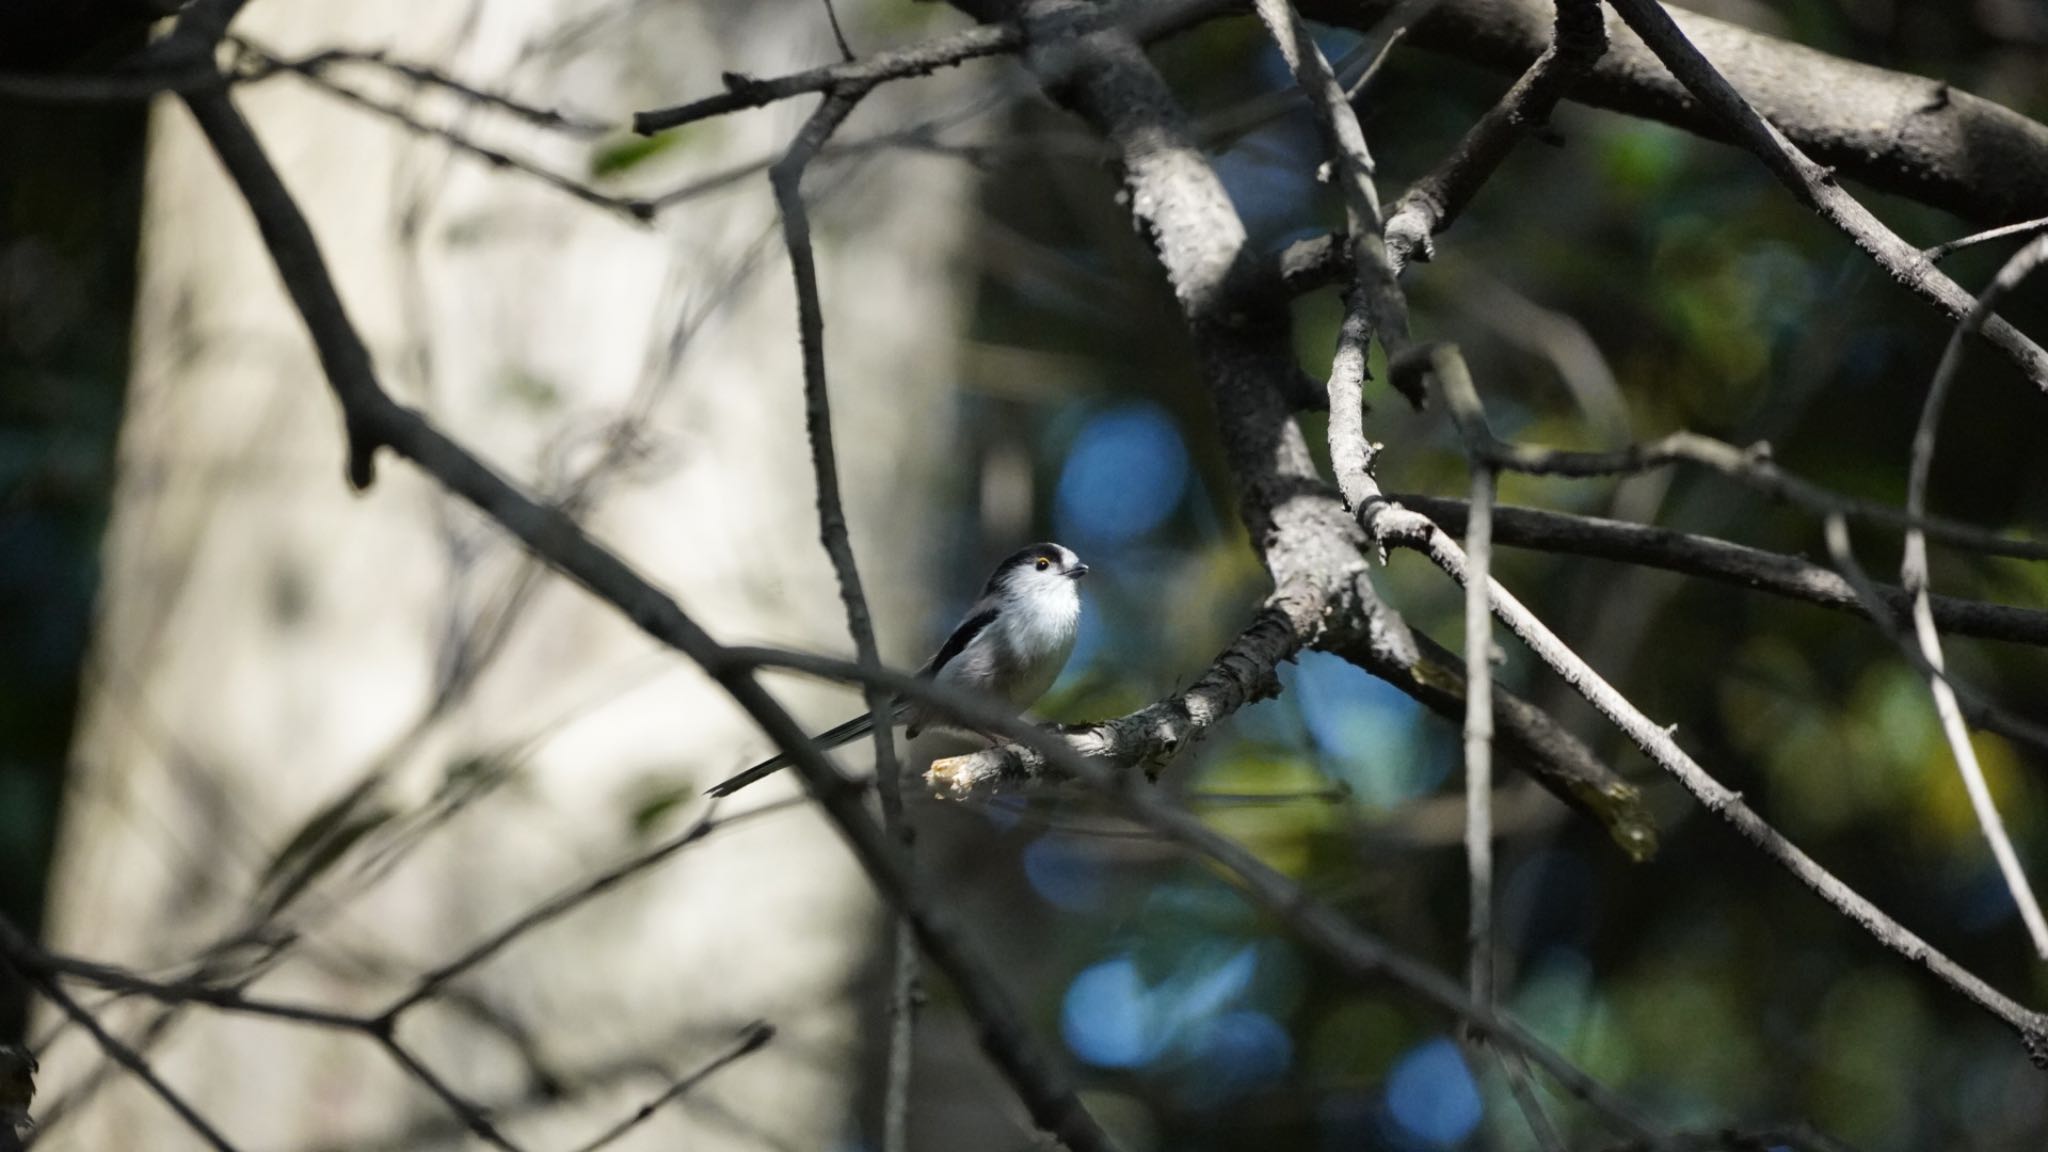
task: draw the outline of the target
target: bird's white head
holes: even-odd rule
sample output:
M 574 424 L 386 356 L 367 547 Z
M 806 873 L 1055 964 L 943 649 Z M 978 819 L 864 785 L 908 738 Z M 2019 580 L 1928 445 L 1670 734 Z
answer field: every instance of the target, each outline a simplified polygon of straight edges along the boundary
M 1007 600 L 1078 603 L 1077 581 L 1090 570 L 1073 551 L 1059 544 L 1047 542 L 1030 545 L 1010 555 L 995 568 L 984 590 L 983 595 Z

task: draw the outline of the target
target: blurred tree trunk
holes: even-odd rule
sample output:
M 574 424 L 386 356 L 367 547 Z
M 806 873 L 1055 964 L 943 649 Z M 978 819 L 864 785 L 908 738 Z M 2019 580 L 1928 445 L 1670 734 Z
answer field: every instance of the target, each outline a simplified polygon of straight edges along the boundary
M 762 739 L 714 686 L 563 580 L 533 573 L 497 532 L 395 460 L 362 497 L 345 488 L 340 425 L 306 338 L 242 205 L 181 107 L 165 101 L 154 116 L 133 374 L 95 648 L 50 897 L 53 946 L 158 972 L 266 970 L 263 991 L 372 1009 L 533 904 L 648 843 L 662 789 L 690 800 L 658 832 L 691 815 L 696 790 L 765 751 Z M 628 223 L 284 78 L 237 94 L 309 217 L 390 387 L 534 488 L 577 504 L 584 521 L 722 637 L 848 651 L 844 620 L 815 526 L 791 288 L 765 176 L 670 209 L 652 229 Z M 801 808 L 726 831 L 501 954 L 399 1031 L 443 1076 L 541 1148 L 581 1142 L 720 1050 L 755 1017 L 781 1030 L 768 1049 L 717 1075 L 616 1147 L 830 1147 L 848 1128 L 859 1036 L 853 986 L 877 948 L 875 903 L 830 829 Z M 921 636 L 939 454 L 950 441 L 946 385 L 962 295 L 953 274 L 967 170 L 946 160 L 889 150 L 818 165 L 813 176 L 841 453 L 856 536 L 889 656 L 906 659 Z M 721 69 L 769 73 L 833 58 L 823 7 L 810 3 L 434 5 L 256 4 L 237 29 L 285 55 L 345 44 L 433 62 L 482 86 L 608 118 L 711 90 Z M 362 1037 L 120 1003 L 103 1014 L 242 1148 L 282 1149 L 460 1143 L 445 1109 Z M 369 78 L 360 82 L 419 114 L 582 178 L 602 156 L 623 188 L 655 190 L 779 152 L 809 109 L 803 101 L 685 131 L 654 156 L 539 133 Z M 44 1049 L 45 1149 L 185 1148 L 197 1142 L 133 1080 L 117 1074 L 80 1096 L 101 1061 L 74 1029 Z M 877 95 L 845 135 L 853 139 L 953 105 L 967 81 L 944 77 Z M 271 866 L 309 822 L 326 835 L 301 891 Z M 810 718 L 836 721 L 856 697 L 785 684 Z M 788 794 L 786 779 L 753 791 L 735 810 Z

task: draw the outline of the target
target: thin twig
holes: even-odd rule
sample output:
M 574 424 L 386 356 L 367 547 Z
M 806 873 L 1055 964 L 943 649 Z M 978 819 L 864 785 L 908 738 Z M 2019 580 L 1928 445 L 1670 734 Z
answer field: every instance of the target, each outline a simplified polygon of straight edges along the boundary
M 379 1019 L 389 1022 L 438 993 L 455 979 L 485 962 L 513 942 L 649 870 L 722 829 L 793 807 L 798 801 L 790 797 L 719 818 L 716 801 L 688 828 L 600 873 L 536 905 L 452 959 L 421 976 L 411 989 L 379 1013 Z
M 784 158 L 771 169 L 771 180 L 782 219 L 796 289 L 808 433 L 816 485 L 821 540 L 835 571 L 857 657 L 865 663 L 880 664 L 880 654 L 850 537 L 840 487 L 827 378 L 823 313 L 808 215 L 800 189 L 804 171 L 867 92 L 866 86 L 832 88 L 797 135 Z M 889 1037 L 883 1089 L 883 1152 L 906 1152 L 919 958 L 909 924 L 900 918 L 894 924 L 889 996 Z M 902 804 L 900 772 L 894 746 L 893 701 L 874 685 L 863 685 L 876 756 L 876 782 L 884 833 L 898 843 L 903 867 L 910 868 L 913 833 Z
M 1345 86 L 1344 96 L 1347 103 L 1356 103 L 1361 95 L 1369 88 L 1391 58 L 1394 50 L 1407 35 L 1415 23 L 1429 14 L 1440 0 L 1400 0 L 1377 22 L 1361 47 L 1369 46 L 1373 37 L 1380 37 L 1380 41 L 1371 58 L 1355 80 Z M 1344 70 L 1341 66 L 1338 72 L 1341 77 Z
M 2048 543 L 2002 535 L 1971 524 L 1935 516 L 1915 516 L 1899 508 L 1834 492 L 1779 468 L 1770 458 L 1769 445 L 1759 444 L 1745 449 L 1683 430 L 1657 440 L 1609 452 L 1578 452 L 1495 442 L 1491 448 L 1493 462 L 1502 470 L 1561 477 L 1584 478 L 1637 473 L 1682 462 L 1703 465 L 1774 498 L 1785 500 L 1818 515 L 1838 513 L 1853 522 L 1867 523 L 1902 532 L 1917 528 L 1932 539 L 1958 549 L 1988 555 L 2031 560 L 2048 559 Z
M 379 1043 L 399 1066 L 425 1087 L 462 1121 L 470 1133 L 504 1152 L 523 1152 L 522 1148 L 498 1128 L 483 1108 L 452 1087 L 430 1066 L 399 1041 L 392 1031 L 373 1033 Z
M 1514 506 L 1495 507 L 1492 539 L 1499 545 L 1655 567 L 1860 615 L 1866 611 L 1856 591 L 1838 572 L 1798 557 L 1659 526 Z M 1937 625 L 1945 632 L 2018 644 L 2048 647 L 2048 612 L 1958 597 L 1934 595 L 1929 598 Z M 1388 498 L 1427 516 L 1454 534 L 1464 531 L 1468 507 L 1464 501 L 1413 493 L 1390 493 Z M 1909 618 L 1913 597 L 1899 586 L 1878 585 L 1877 602 L 1900 620 Z
M 647 135 L 743 109 L 757 108 L 789 98 L 848 86 L 869 87 L 882 82 L 926 75 L 977 59 L 1024 51 L 1028 39 L 1018 24 L 983 25 L 935 40 L 780 77 L 760 79 L 735 72 L 724 73 L 725 92 L 678 106 L 636 113 L 632 130 Z M 1228 9 L 1234 0 L 1123 0 L 1114 4 L 1068 14 L 1052 32 L 1070 32 L 1122 25 L 1146 40 L 1168 34 Z
M 1465 650 L 1467 709 L 1463 736 L 1467 808 L 1466 841 L 1469 893 L 1468 918 L 1469 980 L 1475 1002 L 1494 1002 L 1492 907 L 1492 659 L 1493 644 L 1486 578 L 1491 556 L 1491 512 L 1495 480 L 1491 468 L 1482 461 L 1472 461 L 1472 502 L 1466 530 L 1466 551 L 1477 577 L 1467 585 L 1465 600 Z
M 1544 127 L 1551 113 L 1577 79 L 1590 70 L 1607 49 L 1607 38 L 1598 0 L 1557 0 L 1552 43 L 1488 112 L 1471 129 L 1447 158 L 1400 196 L 1387 220 L 1384 232 L 1389 257 L 1397 271 L 1412 259 L 1427 261 L 1433 256 L 1431 236 L 1447 228 L 1523 137 Z
M 0 962 L 11 968 L 74 1022 L 85 1029 L 105 1055 L 137 1077 L 204 1142 L 219 1152 L 238 1152 L 237 1148 L 174 1089 L 169 1086 L 137 1051 L 112 1034 L 47 972 L 40 969 L 27 959 L 34 954 L 25 935 L 4 914 L 0 914 Z
M 1545 663 L 1707 807 L 1742 832 L 1764 852 L 1887 947 L 1920 964 L 1983 1009 L 2015 1029 L 2032 1060 L 2048 1069 L 2048 1016 L 2019 1005 L 1903 927 L 1799 850 L 1688 756 L 1673 740 L 1674 728 L 1655 725 L 1491 577 L 1476 573 L 1469 559 L 1440 527 L 1414 512 L 1382 500 L 1364 512 L 1372 538 L 1384 544 L 1416 549 L 1465 587 L 1484 579 L 1496 614 Z M 1400 370 L 1412 371 L 1426 363 L 1444 390 L 1471 456 L 1499 458 L 1500 446 L 1486 426 L 1481 403 L 1461 356 L 1452 345 L 1422 347 Z M 1839 513 L 1829 519 L 1839 526 Z
M 299 70 L 251 45 L 246 50 L 259 60 L 297 73 L 309 82 L 341 100 L 386 119 L 413 134 L 438 141 L 495 168 L 518 172 L 590 205 L 642 224 L 654 218 L 658 205 L 647 198 L 613 196 L 535 162 L 477 142 L 462 132 L 418 119 L 406 109 L 335 80 L 320 69 Z
M 632 1114 L 578 1148 L 575 1152 L 598 1152 L 621 1139 L 669 1104 L 685 1095 L 718 1071 L 764 1047 L 775 1036 L 775 1029 L 764 1021 L 756 1021 L 746 1027 L 734 1045 L 691 1073 L 675 1081 L 662 1092 L 642 1105 Z
M 242 37 L 230 36 L 227 40 L 255 66 L 254 75 L 288 72 L 312 79 L 338 66 L 359 66 L 381 70 L 405 81 L 413 87 L 440 90 L 462 101 L 504 113 L 533 126 L 587 138 L 598 137 L 623 129 L 624 125 L 592 117 L 534 105 L 502 93 L 474 86 L 430 65 L 392 58 L 385 51 L 332 48 L 294 59 L 281 56 Z
M 1567 1152 L 1567 1147 L 1546 1113 L 1524 1056 L 1517 1052 L 1507 1052 L 1494 1048 L 1494 1053 L 1508 1083 L 1510 1091 L 1531 1130 L 1541 1152 Z
M 2000 238 L 2037 231 L 2048 227 L 2048 216 L 2006 225 L 1971 234 L 1924 249 L 1922 255 L 1931 263 L 1937 263 L 1957 251 Z
M 1466 551 L 1474 577 L 1465 586 L 1465 663 L 1468 688 L 1464 735 L 1467 799 L 1466 845 L 1470 892 L 1468 936 L 1470 980 L 1475 1001 L 1493 1002 L 1492 952 L 1491 769 L 1492 734 L 1491 675 L 1493 645 L 1489 599 L 1493 504 L 1496 472 L 1490 459 L 1493 440 L 1481 402 L 1462 357 L 1451 344 L 1435 344 L 1417 350 L 1418 356 L 1426 355 L 1445 397 L 1445 405 L 1460 433 L 1471 475 L 1471 499 L 1466 527 Z
M 1944 405 L 1961 365 L 1966 339 L 1986 320 L 1998 298 L 2014 288 L 2048 257 L 2048 235 L 2030 242 L 2006 262 L 1950 336 L 1926 398 L 1912 444 L 1906 512 L 1915 519 L 1925 514 L 1928 487 Z M 1965 727 L 1955 693 L 1944 675 L 1930 678 L 1930 686 L 1942 726 L 1982 830 L 2028 930 L 2037 955 L 2048 960 L 2048 925 L 2002 820 Z M 1913 595 L 1912 618 L 1922 656 L 1937 672 L 1945 668 L 1942 648 L 1929 601 L 1929 576 L 1924 532 L 1908 529 L 1901 564 L 1901 585 Z M 1830 521 L 1830 532 L 1845 531 L 1838 518 Z
M 1363 387 L 1368 338 L 1377 337 L 1391 359 L 1407 350 L 1409 321 L 1406 302 L 1397 280 L 1398 269 L 1381 237 L 1382 210 L 1374 178 L 1375 166 L 1356 115 L 1326 58 L 1289 0 L 1256 0 L 1255 8 L 1309 102 L 1346 207 L 1353 276 L 1331 380 L 1331 447 L 1340 490 L 1356 508 L 1374 491 L 1362 479 L 1371 466 L 1362 431 L 1362 400 L 1354 403 L 1348 394 Z M 1420 405 L 1418 392 L 1407 399 Z
M 834 0 L 822 0 L 834 39 L 845 63 L 852 63 L 855 59 L 855 55 L 842 28 Z

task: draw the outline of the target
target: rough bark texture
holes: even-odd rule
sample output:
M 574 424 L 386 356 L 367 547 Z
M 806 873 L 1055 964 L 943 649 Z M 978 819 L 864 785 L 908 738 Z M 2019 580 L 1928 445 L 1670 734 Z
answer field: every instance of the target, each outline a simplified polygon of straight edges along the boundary
M 1675 7 L 1670 12 L 1690 40 L 1771 122 L 1814 158 L 1874 187 L 1922 200 L 1986 226 L 2048 214 L 2048 127 L 1935 79 L 1863 65 Z M 1411 32 L 1412 43 L 1515 75 L 1527 68 L 1549 45 L 1553 8 L 1549 0 L 1443 0 Z M 1725 134 L 1634 34 L 1610 17 L 1610 49 L 1571 91 L 1576 101 L 1657 119 L 1715 138 Z M 1394 6 L 1394 0 L 1303 0 L 1302 10 L 1313 19 L 1363 30 Z
M 349 495 L 334 404 L 244 206 L 181 109 L 166 101 L 156 123 L 132 397 L 91 687 L 53 885 L 52 946 L 158 971 L 241 927 L 266 863 L 315 814 L 381 764 L 388 771 L 356 814 L 395 812 L 289 905 L 281 923 L 306 932 L 262 987 L 368 1009 L 554 891 L 629 852 L 631 814 L 650 785 L 693 791 L 763 752 L 761 736 L 707 679 L 668 660 L 606 607 L 545 577 L 477 684 L 416 737 L 407 734 L 462 661 L 459 644 L 497 614 L 529 563 L 517 547 L 408 468 L 384 468 L 372 499 Z M 834 651 L 847 644 L 801 458 L 803 414 L 792 305 L 765 180 L 672 211 L 650 232 L 474 163 L 291 82 L 237 94 L 311 222 L 388 384 L 486 449 L 496 465 L 559 497 L 603 453 L 610 419 L 643 403 L 648 426 L 589 492 L 584 520 L 643 569 L 734 635 Z M 501 1118 L 536 1147 L 573 1146 L 723 1047 L 754 1017 L 777 1023 L 779 1037 L 616 1146 L 828 1146 L 845 1132 L 859 1028 L 845 988 L 869 957 L 875 920 L 868 886 L 816 815 L 800 810 L 722 834 L 457 982 L 492 1013 L 524 1024 L 570 1097 Z M 819 170 L 819 216 L 853 537 L 873 575 L 887 656 L 906 660 L 925 599 L 917 528 L 943 426 L 957 293 L 949 277 L 966 169 L 915 160 Z M 817 9 L 718 4 L 642 13 L 591 34 L 566 58 L 524 53 L 577 6 L 444 14 L 386 4 L 257 6 L 236 29 L 288 53 L 339 43 L 378 44 L 563 105 L 616 116 L 688 90 L 723 66 L 783 70 L 832 51 Z M 246 1148 L 375 1147 L 416 1125 L 450 1142 L 446 1112 L 363 1039 L 194 1012 L 152 1046 L 157 1069 Z M 522 1098 L 534 1085 L 515 1043 L 441 1006 L 406 1024 L 406 1039 L 455 1086 L 487 1105 Z M 186 1148 L 193 1139 L 129 1081 L 115 1079 L 41 1142 L 46 1149 Z M 776 154 L 806 110 L 793 104 L 682 142 L 662 162 L 667 177 Z M 401 828 L 497 767 L 512 775 L 407 853 Z M 44 1105 L 76 1090 L 91 1046 L 74 1033 L 45 1052 Z M 592 152 L 456 112 L 471 127 L 582 170 Z M 877 118 L 905 119 L 965 80 L 876 96 Z M 157 1010 L 132 1004 L 105 1017 L 132 1038 Z M 396 869 L 374 885 L 364 862 L 388 850 Z M 838 692 L 815 715 L 849 707 Z

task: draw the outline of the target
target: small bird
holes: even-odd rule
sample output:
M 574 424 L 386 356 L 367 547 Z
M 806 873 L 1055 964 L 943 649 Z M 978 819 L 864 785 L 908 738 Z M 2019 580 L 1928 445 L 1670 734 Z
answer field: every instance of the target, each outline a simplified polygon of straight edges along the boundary
M 917 675 L 979 691 L 1006 701 L 1020 712 L 1038 699 L 1058 677 L 1074 646 L 1081 606 L 1076 582 L 1090 571 L 1070 549 L 1056 543 L 1038 543 L 1016 551 L 996 566 L 973 607 Z M 907 735 L 914 739 L 924 728 L 948 723 L 926 706 L 899 696 L 891 705 L 895 721 L 907 724 Z M 783 753 L 709 788 L 708 795 L 724 797 L 787 766 L 792 758 Z M 821 749 L 837 748 L 872 731 L 872 714 L 864 714 L 810 738 Z

